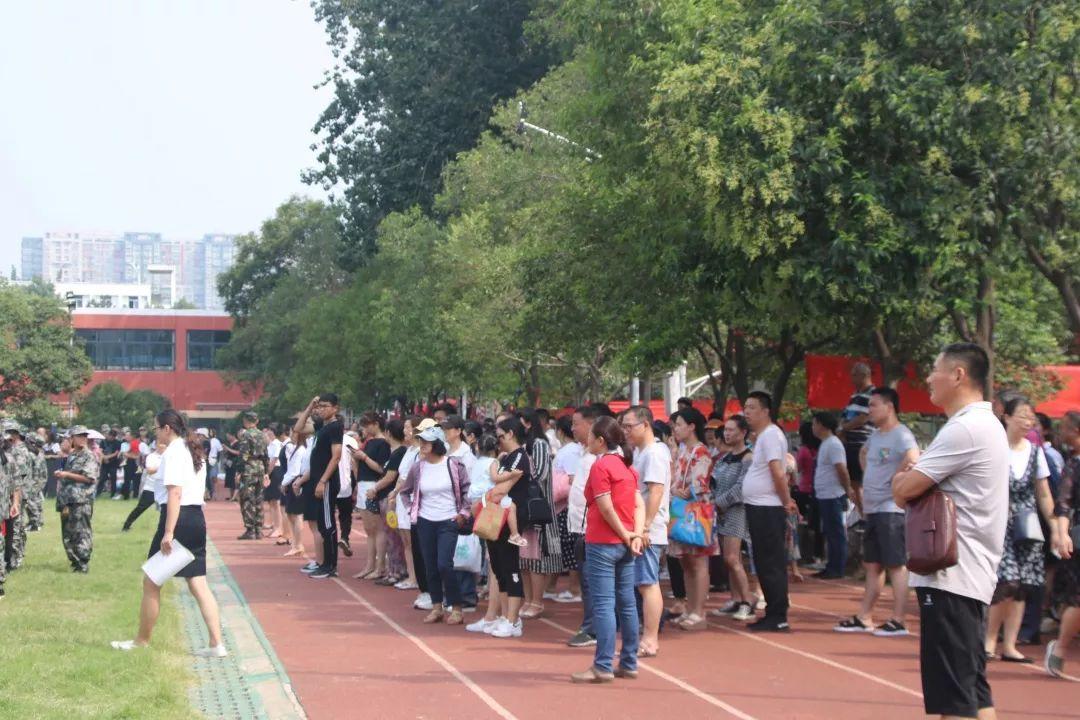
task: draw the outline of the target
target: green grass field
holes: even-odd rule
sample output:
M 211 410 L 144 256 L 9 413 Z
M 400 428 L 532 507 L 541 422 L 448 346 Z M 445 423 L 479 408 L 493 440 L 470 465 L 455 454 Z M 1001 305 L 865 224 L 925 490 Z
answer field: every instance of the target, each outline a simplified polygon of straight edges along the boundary
M 152 508 L 141 517 L 131 532 L 122 534 L 119 527 L 135 502 L 104 499 L 96 504 L 93 522 L 95 547 L 88 575 L 72 574 L 62 546 L 54 501 L 46 499 L 46 528 L 28 536 L 25 566 L 7 577 L 7 597 L 0 601 L 0 717 L 25 720 L 90 718 L 187 719 L 197 715 L 189 705 L 187 691 L 194 678 L 181 631 L 181 620 L 173 587 L 166 587 L 159 621 L 150 650 L 127 653 L 111 650 L 109 640 L 134 638 L 141 595 L 141 566 L 157 523 L 157 512 Z

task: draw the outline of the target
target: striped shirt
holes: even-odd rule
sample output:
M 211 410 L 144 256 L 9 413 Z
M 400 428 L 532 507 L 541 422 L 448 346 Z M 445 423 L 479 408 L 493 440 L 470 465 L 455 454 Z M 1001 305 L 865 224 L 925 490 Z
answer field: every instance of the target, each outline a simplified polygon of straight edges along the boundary
M 846 423 L 869 412 L 869 400 L 875 386 L 871 385 L 866 388 L 852 395 L 848 404 L 842 412 L 842 422 Z M 872 423 L 867 422 L 859 428 L 845 431 L 844 436 L 844 444 L 855 445 L 862 445 L 867 441 L 873 429 Z

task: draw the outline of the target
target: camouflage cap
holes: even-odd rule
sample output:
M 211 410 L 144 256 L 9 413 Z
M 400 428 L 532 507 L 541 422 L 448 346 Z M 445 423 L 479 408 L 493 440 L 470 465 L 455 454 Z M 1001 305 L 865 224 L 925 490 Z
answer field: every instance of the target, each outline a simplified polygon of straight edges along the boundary
M 80 425 L 76 425 L 69 429 L 67 436 L 72 437 L 80 435 L 84 435 L 84 436 L 89 434 L 89 430 L 87 427 Z
M 255 411 L 250 410 L 243 412 L 243 420 L 249 422 L 258 422 L 258 415 Z
M 17 422 L 11 419 L 3 420 L 2 427 L 4 433 L 13 432 L 23 436 L 25 432 L 21 425 Z

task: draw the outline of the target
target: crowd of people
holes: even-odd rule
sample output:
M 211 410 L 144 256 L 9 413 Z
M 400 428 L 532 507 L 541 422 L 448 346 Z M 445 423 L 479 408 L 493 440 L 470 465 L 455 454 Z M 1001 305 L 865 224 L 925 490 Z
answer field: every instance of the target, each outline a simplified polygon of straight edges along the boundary
M 0 510 L 6 510 L 6 568 L 17 568 L 25 545 L 19 528 L 38 530 L 46 454 L 54 452 L 64 541 L 73 570 L 87 572 L 92 548 L 90 521 L 95 495 L 140 498 L 123 529 L 154 504 L 164 509 L 174 485 L 159 472 L 169 448 L 182 440 L 198 473 L 181 475 L 186 507 L 214 497 L 239 502 L 244 541 L 272 539 L 286 557 L 313 558 L 298 569 L 313 581 L 337 577 L 339 553 L 353 556 L 353 515 L 364 529 L 363 568 L 354 579 L 404 591 L 426 624 L 462 625 L 463 631 L 509 639 L 523 636 L 527 622 L 546 613 L 548 602 L 580 604 L 583 616 L 569 646 L 594 648 L 593 663 L 570 678 L 577 683 L 605 683 L 637 676 L 638 658 L 658 655 L 662 632 L 702 632 L 718 616 L 744 623 L 751 632 L 788 633 L 789 583 L 802 581 L 809 567 L 823 581 L 854 575 L 853 554 L 866 578 L 862 601 L 834 630 L 890 637 L 907 635 L 909 587 L 917 593 L 924 697 L 928 714 L 993 717 L 987 662 L 1031 663 L 1021 648 L 1058 628 L 1042 659 L 1048 673 L 1063 675 L 1067 648 L 1080 629 L 1080 559 L 1074 554 L 1080 517 L 1080 412 L 1067 413 L 1056 428 L 1021 395 L 1007 391 L 988 401 L 982 393 L 989 362 L 978 346 L 959 344 L 944 349 L 927 380 L 932 398 L 949 419 L 924 450 L 900 417 L 903 400 L 893 388 L 873 386 L 865 364 L 853 367 L 854 394 L 840 416 L 818 411 L 798 429 L 796 448 L 778 423 L 770 394 L 751 391 L 738 414 L 705 416 L 686 398 L 665 422 L 640 405 L 617 414 L 601 402 L 557 412 L 528 408 L 490 418 L 462 417 L 451 404 L 436 406 L 429 416 L 365 413 L 348 426 L 335 393 L 318 395 L 289 423 L 260 429 L 257 414 L 244 413 L 241 430 L 221 443 L 212 431 L 189 432 L 170 415 L 151 442 L 144 430 L 109 431 L 95 444 L 86 428 L 74 428 L 58 443 L 9 423 L 0 484 Z M 957 558 L 930 574 L 909 573 L 906 510 L 938 490 L 955 506 Z M 873 613 L 887 581 L 892 588 L 890 613 L 880 623 Z M 223 652 L 214 612 L 208 618 L 212 654 Z M 156 543 L 172 540 L 163 510 Z M 173 529 L 198 525 L 178 509 Z M 148 586 L 143 596 L 156 617 L 156 591 Z M 707 610 L 707 599 L 729 592 L 722 606 Z M 149 642 L 149 632 L 141 632 L 124 650 Z

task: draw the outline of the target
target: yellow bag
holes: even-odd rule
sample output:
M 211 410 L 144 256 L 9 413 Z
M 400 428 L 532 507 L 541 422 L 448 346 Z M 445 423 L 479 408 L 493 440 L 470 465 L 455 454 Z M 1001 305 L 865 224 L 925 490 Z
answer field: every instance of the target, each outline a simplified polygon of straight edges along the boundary
M 392 510 L 388 510 L 385 515 L 385 520 L 387 525 L 392 529 L 398 529 L 398 521 L 396 511 Z

